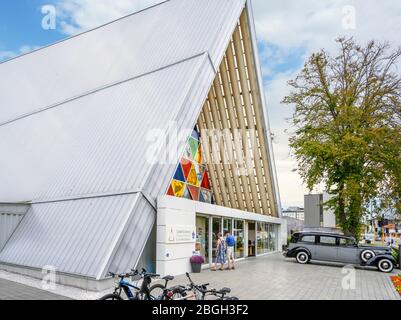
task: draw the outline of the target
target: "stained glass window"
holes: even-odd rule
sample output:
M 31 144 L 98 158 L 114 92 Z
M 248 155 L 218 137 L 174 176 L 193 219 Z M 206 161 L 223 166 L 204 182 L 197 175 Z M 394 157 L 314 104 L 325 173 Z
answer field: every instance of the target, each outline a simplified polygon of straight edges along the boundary
M 185 151 L 177 167 L 170 185 L 167 192 L 167 195 L 190 199 L 203 202 L 212 203 L 212 192 L 206 165 L 202 164 L 202 156 L 200 138 L 199 132 L 195 129 L 191 135 L 187 140 Z
M 185 188 L 186 186 L 184 182 L 178 181 L 173 179 L 171 184 L 173 191 L 174 195 L 177 197 L 182 197 L 184 194 Z

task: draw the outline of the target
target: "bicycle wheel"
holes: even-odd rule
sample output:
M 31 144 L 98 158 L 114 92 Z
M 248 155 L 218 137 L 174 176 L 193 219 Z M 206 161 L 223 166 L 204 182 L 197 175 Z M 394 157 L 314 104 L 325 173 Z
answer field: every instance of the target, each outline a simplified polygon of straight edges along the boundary
M 151 297 L 153 297 L 154 300 L 164 300 L 164 294 L 165 286 L 161 284 L 156 284 L 152 286 L 151 286 L 149 290 L 149 293 Z
M 172 294 L 171 300 L 186 300 L 185 298 L 186 296 L 184 292 L 183 294 L 183 290 L 178 288 L 174 288 L 172 291 L 173 295 Z
M 99 300 L 123 300 L 123 299 L 120 295 L 116 294 L 110 294 L 106 295 L 100 298 Z

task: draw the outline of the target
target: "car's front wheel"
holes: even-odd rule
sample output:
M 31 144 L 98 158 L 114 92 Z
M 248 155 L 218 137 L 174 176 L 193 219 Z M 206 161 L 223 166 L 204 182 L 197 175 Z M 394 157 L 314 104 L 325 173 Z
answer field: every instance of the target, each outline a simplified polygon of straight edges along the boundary
M 375 254 L 373 250 L 367 249 L 369 250 L 363 250 L 361 253 L 361 258 L 363 262 L 367 262 L 370 259 L 375 256 Z
M 377 265 L 378 269 L 382 272 L 388 273 L 392 271 L 394 268 L 394 263 L 389 259 L 384 258 L 379 261 Z
M 310 258 L 307 252 L 303 251 L 301 251 L 296 254 L 296 261 L 301 264 L 307 264 L 309 262 Z

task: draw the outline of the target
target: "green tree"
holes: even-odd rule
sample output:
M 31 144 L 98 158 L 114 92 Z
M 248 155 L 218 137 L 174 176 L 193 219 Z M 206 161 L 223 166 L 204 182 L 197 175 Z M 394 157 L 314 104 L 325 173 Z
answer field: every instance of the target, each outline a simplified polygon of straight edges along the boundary
M 362 218 L 372 201 L 383 209 L 394 206 L 400 211 L 401 203 L 401 79 L 397 65 L 401 52 L 401 47 L 393 52 L 388 43 L 381 44 L 373 41 L 362 47 L 352 38 L 336 40 L 340 47 L 338 56 L 332 57 L 324 50 L 311 55 L 299 75 L 288 84 L 292 87 L 291 93 L 283 99 L 283 103 L 294 105 L 295 109 L 292 121 L 294 127 L 289 144 L 298 163 L 298 170 L 310 191 L 318 184 L 324 184 L 327 192 L 334 196 L 324 205 L 333 209 L 344 233 L 359 238 Z

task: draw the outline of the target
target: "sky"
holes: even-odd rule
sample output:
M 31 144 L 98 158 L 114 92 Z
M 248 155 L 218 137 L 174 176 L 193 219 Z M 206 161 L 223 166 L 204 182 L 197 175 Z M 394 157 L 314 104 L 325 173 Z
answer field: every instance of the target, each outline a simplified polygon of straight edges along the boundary
M 336 54 L 336 44 L 334 40 L 340 36 L 353 37 L 362 44 L 374 39 L 381 42 L 388 41 L 394 47 L 401 45 L 401 0 L 385 0 L 381 1 L 371 0 L 288 0 L 277 1 L 269 0 L 253 0 L 259 52 L 271 129 L 274 136 L 273 145 L 281 199 L 283 207 L 294 206 L 303 206 L 303 195 L 308 192 L 296 170 L 297 166 L 287 142 L 292 128 L 289 120 L 293 112 L 293 106 L 284 105 L 280 103 L 290 90 L 286 82 L 296 77 L 310 54 L 323 48 L 332 54 Z M 160 0 L 1 0 L 0 5 L 0 62 L 52 43 L 160 2 Z M 53 27 L 48 8 L 55 8 L 55 23 Z M 314 192 L 324 191 L 317 187 Z

